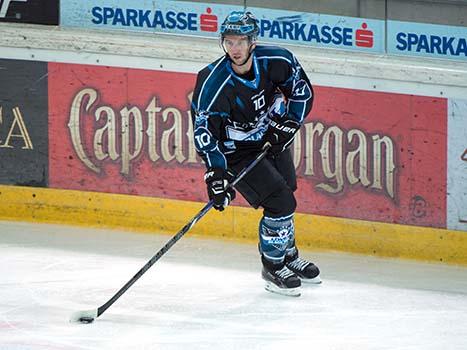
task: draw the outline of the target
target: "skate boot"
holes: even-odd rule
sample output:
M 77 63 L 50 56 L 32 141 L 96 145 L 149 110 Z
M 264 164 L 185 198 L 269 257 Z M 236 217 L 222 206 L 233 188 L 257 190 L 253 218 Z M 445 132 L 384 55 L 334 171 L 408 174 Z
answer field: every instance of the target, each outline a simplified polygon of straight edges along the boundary
M 313 264 L 313 263 L 299 257 L 298 251 L 295 247 L 292 254 L 287 253 L 285 263 L 288 269 L 295 273 L 303 282 L 308 283 L 319 284 L 322 282 L 320 276 L 319 277 L 320 272 L 317 266 Z
M 273 264 L 269 262 L 262 258 L 263 264 L 262 277 L 265 281 L 265 289 L 271 292 L 287 296 L 293 296 L 298 297 L 301 293 L 301 282 L 295 273 L 290 270 L 283 264 Z

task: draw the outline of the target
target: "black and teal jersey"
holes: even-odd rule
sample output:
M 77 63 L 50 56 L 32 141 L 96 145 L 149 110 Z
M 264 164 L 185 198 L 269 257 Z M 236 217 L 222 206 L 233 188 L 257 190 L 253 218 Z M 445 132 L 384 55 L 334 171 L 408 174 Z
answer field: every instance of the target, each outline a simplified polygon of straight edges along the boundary
M 312 108 L 313 96 L 313 90 L 310 82 L 306 74 L 293 54 L 286 49 L 278 47 L 257 45 L 252 55 L 253 59 L 251 80 L 238 75 L 232 69 L 230 60 L 227 56 L 223 56 L 199 72 L 192 100 L 192 116 L 194 128 L 194 140 L 196 149 L 205 162 L 207 167 L 214 167 L 227 168 L 227 155 L 234 153 L 245 144 L 261 144 L 264 135 L 269 125 L 269 114 L 278 95 L 283 95 L 286 117 L 302 123 Z

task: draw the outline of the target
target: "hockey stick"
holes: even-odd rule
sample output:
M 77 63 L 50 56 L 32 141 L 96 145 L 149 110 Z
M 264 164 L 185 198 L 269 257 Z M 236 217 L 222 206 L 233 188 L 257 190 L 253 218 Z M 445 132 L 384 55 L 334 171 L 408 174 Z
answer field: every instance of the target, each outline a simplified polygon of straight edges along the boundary
M 150 259 L 116 294 L 105 303 L 96 309 L 74 312 L 70 318 L 70 322 L 90 323 L 100 316 L 118 299 L 154 264 L 188 231 L 213 207 L 213 202 L 211 199 L 197 214 Z M 248 166 L 244 168 L 232 182 L 228 184 L 228 188 L 233 187 L 265 157 L 271 145 L 267 144 L 266 145 L 261 153 Z

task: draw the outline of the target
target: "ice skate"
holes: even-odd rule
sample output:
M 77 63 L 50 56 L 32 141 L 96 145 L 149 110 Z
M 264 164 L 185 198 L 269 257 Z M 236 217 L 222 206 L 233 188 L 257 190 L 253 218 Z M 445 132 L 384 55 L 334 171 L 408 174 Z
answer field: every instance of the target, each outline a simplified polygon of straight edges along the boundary
M 305 283 L 318 284 L 322 283 L 320 276 L 320 272 L 318 267 L 311 262 L 301 258 L 298 255 L 298 250 L 295 249 L 295 253 L 291 255 L 286 257 L 286 264 L 287 268 L 294 272 L 301 280 L 301 281 Z
M 287 296 L 293 296 L 297 297 L 301 295 L 301 282 L 297 275 L 290 270 L 284 265 L 282 268 L 275 270 L 267 268 L 263 266 L 262 273 L 262 277 L 265 281 L 265 289 L 271 292 Z

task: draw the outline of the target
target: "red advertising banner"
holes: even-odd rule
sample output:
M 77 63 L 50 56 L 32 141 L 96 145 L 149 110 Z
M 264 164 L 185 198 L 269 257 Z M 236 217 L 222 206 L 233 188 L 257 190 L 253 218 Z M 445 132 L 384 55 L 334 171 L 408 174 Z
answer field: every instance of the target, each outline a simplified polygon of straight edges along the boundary
M 207 198 L 201 189 L 204 167 L 197 158 L 193 144 L 190 117 L 190 100 L 196 76 L 192 74 L 80 65 L 49 63 L 49 104 L 51 108 L 49 113 L 50 175 L 50 187 L 171 198 L 187 200 L 203 201 Z
M 440 227 L 446 226 L 446 150 L 447 104 L 445 99 L 327 87 L 315 87 L 315 105 L 294 145 L 294 155 L 299 179 L 298 212 L 387 222 Z M 191 96 L 196 78 L 194 74 L 54 63 L 49 63 L 49 145 L 50 187 L 94 191 L 131 194 L 205 202 L 206 197 L 203 179 L 204 166 L 196 155 L 193 143 L 190 109 Z M 236 200 L 236 205 L 246 205 L 245 200 Z
M 298 197 L 298 211 L 333 216 L 424 226 L 445 227 L 446 223 L 447 113 L 447 99 L 326 87 L 317 87 L 315 93 L 315 105 L 302 131 L 300 141 L 298 171 L 300 175 Z

